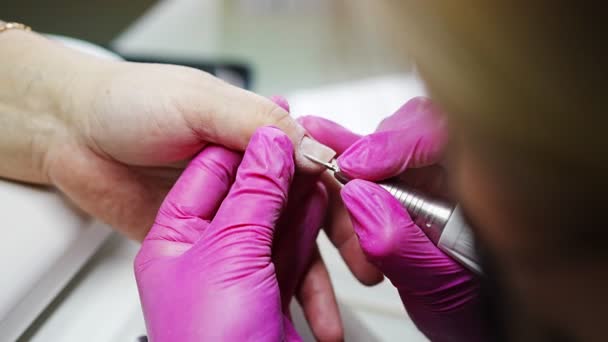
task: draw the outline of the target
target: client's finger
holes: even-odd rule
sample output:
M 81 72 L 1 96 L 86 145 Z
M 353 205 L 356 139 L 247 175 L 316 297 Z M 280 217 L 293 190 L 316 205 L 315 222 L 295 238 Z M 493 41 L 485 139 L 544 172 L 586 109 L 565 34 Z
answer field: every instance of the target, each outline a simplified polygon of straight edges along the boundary
M 316 339 L 320 341 L 342 341 L 344 338 L 344 331 L 337 302 L 329 276 L 329 274 L 317 248 L 315 248 L 310 266 L 305 274 L 300 286 L 297 290 L 296 297 L 303 309 L 305 316 Z
M 261 126 L 275 126 L 285 133 L 291 141 L 294 147 L 296 165 L 300 170 L 310 173 L 318 173 L 323 169 L 303 156 L 304 152 L 314 155 L 320 159 L 325 160 L 331 159 L 335 153 L 327 147 L 308 137 L 304 128 L 294 120 L 286 109 L 282 107 L 282 102 L 278 105 L 271 100 L 248 91 L 231 85 L 208 75 L 198 78 L 197 87 L 191 91 L 191 100 L 187 104 L 188 108 L 183 108 L 186 121 L 195 133 L 204 141 L 208 141 L 241 151 L 245 149 L 255 131 Z
M 323 174 L 324 183 L 327 187 L 329 196 L 329 203 L 328 214 L 323 228 L 331 242 L 337 249 L 351 272 L 362 284 L 370 286 L 378 283 L 383 280 L 383 275 L 375 266 L 368 261 L 361 248 L 352 225 L 350 217 L 344 205 L 340 195 L 340 191 L 342 187 L 335 179 L 327 174 Z
M 310 115 L 299 117 L 297 120 L 315 139 L 331 148 L 339 155 L 361 137 L 361 136 L 334 122 L 320 117 Z
M 315 290 L 310 296 L 306 296 L 300 302 L 305 315 L 311 329 L 319 341 L 334 341 L 342 338 L 342 328 L 335 296 L 329 280 L 329 276 L 321 260 L 315 243 L 319 229 L 323 222 L 327 205 L 327 193 L 325 187 L 316 179 L 308 179 L 300 176 L 294 181 L 290 194 L 290 202 L 275 237 L 275 249 L 273 254 L 282 297 L 284 310 L 289 310 L 289 305 L 295 293 L 298 297 L 302 292 L 302 288 L 306 291 Z
M 366 285 L 373 285 L 383 281 L 383 275 L 375 266 L 368 262 L 358 242 L 348 214 L 342 202 L 340 195 L 341 185 L 332 177 L 325 173 L 322 177 L 329 194 L 329 205 L 327 217 L 324 225 L 324 229 L 330 240 L 338 250 L 343 259 L 355 277 L 362 283 Z M 313 137 L 335 150 L 338 154 L 342 153 L 358 140 L 361 136 L 336 123 L 326 119 L 314 116 L 306 116 L 298 118 L 298 122 L 302 124 Z

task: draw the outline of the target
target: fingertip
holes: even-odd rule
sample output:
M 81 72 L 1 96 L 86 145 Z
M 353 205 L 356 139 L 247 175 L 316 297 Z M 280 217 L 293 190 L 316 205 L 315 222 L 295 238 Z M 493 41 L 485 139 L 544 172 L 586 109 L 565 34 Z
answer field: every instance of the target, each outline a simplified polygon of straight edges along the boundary
M 384 275 L 376 268 L 374 268 L 373 272 L 370 272 L 363 277 L 359 277 L 358 280 L 364 285 L 370 287 L 380 284 L 384 279 Z
M 270 113 L 264 112 L 261 120 L 256 121 L 254 128 L 256 128 L 251 135 L 251 139 L 262 128 L 267 127 L 265 128 L 271 127 L 283 132 L 287 136 L 291 143 L 292 148 L 297 147 L 306 135 L 306 131 L 289 113 L 280 103 L 271 102 L 272 109 Z M 297 166 L 300 166 L 298 159 L 298 154 L 297 152 L 295 158 Z M 288 105 L 286 102 L 282 105 Z
M 264 126 L 257 129 L 252 136 L 238 169 L 236 176 L 235 185 L 231 188 L 235 191 L 235 186 L 242 187 L 249 192 L 254 192 L 256 189 L 280 193 L 282 197 L 286 197 L 294 175 L 293 144 L 287 135 L 278 128 L 270 126 Z
M 405 210 L 398 200 L 386 190 L 377 183 L 371 181 L 360 179 L 353 179 L 344 185 L 340 193 L 344 203 L 357 203 L 358 205 L 379 210 L 382 209 L 392 209 L 393 211 L 397 209 Z
M 263 126 L 257 129 L 254 133 L 252 137 L 252 142 L 256 140 L 260 141 L 264 141 L 268 143 L 277 143 L 281 148 L 281 150 L 289 150 L 290 153 L 293 154 L 293 144 L 287 134 L 278 127 L 270 125 L 268 126 Z
M 354 180 L 345 185 L 341 194 L 345 205 L 350 215 L 361 248 L 368 259 L 378 266 L 378 262 L 394 252 L 398 247 L 398 237 L 401 233 L 400 228 L 411 220 L 405 211 L 391 195 L 375 183 L 362 180 Z
M 274 95 L 270 97 L 270 100 L 285 110 L 285 111 L 290 112 L 290 107 L 289 103 L 286 98 L 280 95 Z
M 274 151 L 279 155 L 286 157 L 286 159 L 293 160 L 294 147 L 292 142 L 285 132 L 283 132 L 280 128 L 273 126 L 264 126 L 259 128 L 255 131 L 247 148 L 247 150 L 251 150 L 251 152 L 255 152 L 262 148 Z
M 375 181 L 389 178 L 397 175 L 401 173 L 406 169 L 409 159 L 408 151 L 403 141 L 402 132 L 396 131 L 380 132 L 368 135 L 358 140 L 341 154 L 337 161 L 340 168 L 344 173 L 352 178 L 358 178 Z
M 429 97 L 423 96 L 414 97 L 405 103 L 397 112 L 405 111 L 421 115 L 430 116 L 436 116 L 442 114 L 441 109 Z
M 361 179 L 353 179 L 343 186 L 340 194 L 344 202 L 347 207 L 352 206 L 360 205 L 364 205 L 363 200 L 370 197 L 377 197 L 380 190 L 383 190 L 378 185 L 370 181 L 365 180 Z
M 212 145 L 206 147 L 193 158 L 171 189 L 160 207 L 159 212 L 170 217 L 178 217 L 189 216 L 209 219 L 227 192 L 234 178 L 241 157 L 239 153 L 219 146 Z
M 343 126 L 333 121 L 319 116 L 311 115 L 304 115 L 297 118 L 298 123 L 299 123 L 305 128 L 310 131 L 316 132 L 319 131 L 332 131 L 347 132 L 351 134 L 355 134 Z
M 429 118 L 436 115 L 441 112 L 438 107 L 434 104 L 430 98 L 422 96 L 418 96 L 412 98 L 406 102 L 391 115 L 382 120 L 378 126 L 376 132 L 405 128 L 415 122 L 425 118 Z
M 356 234 L 340 245 L 339 250 L 340 254 L 351 272 L 359 282 L 366 286 L 372 286 L 379 283 L 384 279 L 383 275 L 367 258 L 360 244 L 360 239 Z
M 375 199 L 376 195 L 371 182 L 359 179 L 355 179 L 347 183 L 340 192 L 341 197 L 345 207 L 349 214 L 357 235 L 357 227 L 366 226 L 368 221 L 376 218 L 370 214 L 374 211 L 373 207 L 379 202 Z
M 344 341 L 344 329 L 342 324 L 337 324 L 333 322 L 329 322 L 328 320 L 323 320 L 318 324 L 317 329 L 315 333 L 317 340 L 323 342 L 335 342 Z
M 328 162 L 333 159 L 336 154 L 334 150 L 311 137 L 309 135 L 305 135 L 300 141 L 296 150 L 295 159 L 300 170 L 307 174 L 318 175 L 326 169 L 318 163 L 311 160 L 308 156 L 314 157 L 316 159 L 323 162 Z
M 286 101 L 284 104 L 278 103 L 277 110 L 284 112 L 276 115 L 278 119 L 276 119 L 274 126 L 286 133 L 295 147 L 293 158 L 296 166 L 305 174 L 317 175 L 324 171 L 324 167 L 310 160 L 304 154 L 310 155 L 320 160 L 327 161 L 331 160 L 336 154 L 334 150 L 311 137 L 307 132 L 305 128 L 285 111 L 289 109 Z M 287 108 L 283 107 L 285 104 Z
M 431 110 L 438 110 L 433 101 L 429 97 L 423 96 L 417 96 L 412 98 L 403 104 L 395 113 L 404 112 L 412 113 L 425 112 Z
M 325 118 L 313 115 L 305 115 L 297 117 L 296 121 L 309 131 L 314 131 L 316 127 L 325 126 L 331 126 L 335 125 L 340 126 L 335 123 Z
M 341 154 L 345 150 L 361 137 L 360 135 L 353 132 L 337 123 L 321 117 L 310 115 L 302 116 L 297 119 L 297 122 L 305 128 L 307 132 L 317 140 L 333 149 L 337 154 Z
M 316 339 L 320 341 L 342 341 L 344 338 L 344 330 L 340 316 L 340 312 L 327 269 L 319 253 L 318 249 L 315 249 L 310 267 L 303 279 L 300 287 L 297 292 L 297 298 L 303 309 L 306 318 Z
M 300 116 L 296 118 L 296 122 L 301 125 L 305 128 L 306 128 L 307 121 L 308 121 L 311 116 L 309 115 L 303 115 L 305 116 Z
M 294 169 L 293 154 L 293 145 L 285 133 L 274 127 L 265 126 L 256 130 L 251 139 L 236 173 L 235 180 L 205 232 L 209 237 L 224 231 L 231 230 L 231 236 L 239 236 L 243 242 L 253 237 L 264 243 L 249 244 L 253 249 L 257 248 L 266 256 L 271 257 L 272 237 L 278 220 L 287 203 L 289 189 L 293 178 Z M 205 248 L 205 243 L 199 243 L 192 253 L 196 253 Z M 249 227 L 245 229 L 233 230 L 234 227 Z
M 299 120 L 294 120 L 291 116 L 287 115 L 281 121 L 277 122 L 277 126 L 284 131 L 288 132 L 295 147 L 294 156 L 295 165 L 305 174 L 313 175 L 317 175 L 324 171 L 324 167 L 312 161 L 304 155 L 307 154 L 323 161 L 329 161 L 337 154 L 334 150 L 310 136 Z M 282 126 L 286 126 L 290 129 L 287 130 Z

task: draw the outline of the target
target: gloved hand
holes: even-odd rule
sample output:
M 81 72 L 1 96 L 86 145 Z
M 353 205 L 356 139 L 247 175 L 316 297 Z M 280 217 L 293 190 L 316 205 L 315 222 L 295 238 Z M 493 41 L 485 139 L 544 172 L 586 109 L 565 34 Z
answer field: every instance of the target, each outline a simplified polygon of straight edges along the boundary
M 326 266 L 319 252 L 315 241 L 319 225 L 325 216 L 328 200 L 326 188 L 317 175 L 312 175 L 296 171 L 290 192 L 288 206 L 281 220 L 280 227 L 287 227 L 278 230 L 275 239 L 273 258 L 276 266 L 283 300 L 284 312 L 288 312 L 287 307 L 295 291 L 295 296 L 300 304 L 306 319 L 316 340 L 321 341 L 343 341 L 344 333 L 337 302 Z M 290 113 L 289 102 L 282 96 L 272 96 L 271 100 L 285 110 Z M 300 222 L 307 218 L 311 221 L 306 224 L 292 226 L 289 222 Z M 311 259 L 307 261 L 311 245 L 313 245 Z
M 150 233 L 146 237 L 135 260 L 135 273 L 150 341 L 265 341 L 300 340 L 289 318 L 288 305 L 314 250 L 314 243 L 326 204 L 326 195 L 322 187 L 307 185 L 310 190 L 288 200 L 288 194 L 294 173 L 293 146 L 288 137 L 277 129 L 264 126 L 254 134 L 242 159 L 238 153 L 216 146 L 207 146 L 192 161 L 164 200 Z M 277 264 L 279 260 L 287 260 L 286 264 Z M 281 216 L 286 206 L 285 216 Z M 299 214 L 293 215 L 296 208 Z
M 375 133 L 357 140 L 350 147 L 338 146 L 335 141 L 353 141 L 354 135 L 326 120 L 308 117 L 301 121 L 316 139 L 339 151 L 345 151 L 338 157 L 338 164 L 343 172 L 356 180 L 349 182 L 341 191 L 341 195 L 352 221 L 355 232 L 366 257 L 384 273 L 398 290 L 406 310 L 419 329 L 433 341 L 479 341 L 485 338 L 479 299 L 479 285 L 477 277 L 439 250 L 414 223 L 405 209 L 386 191 L 372 182 L 396 176 L 400 177 L 407 183 L 435 196 L 447 196 L 442 167 L 438 166 L 447 138 L 445 122 L 437 108 L 427 98 L 414 98 L 401 107 L 396 113 L 382 122 Z M 341 132 L 345 138 L 341 139 L 335 132 Z

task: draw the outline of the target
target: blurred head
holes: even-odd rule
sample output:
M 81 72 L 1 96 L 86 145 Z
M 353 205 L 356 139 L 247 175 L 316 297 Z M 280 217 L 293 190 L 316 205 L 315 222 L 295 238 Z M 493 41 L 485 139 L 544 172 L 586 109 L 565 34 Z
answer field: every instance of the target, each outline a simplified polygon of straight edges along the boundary
M 558 336 L 566 339 L 605 340 L 604 323 L 608 314 L 608 236 L 603 209 L 608 209 L 606 204 L 608 160 L 607 128 L 608 46 L 605 36 L 608 23 L 600 7 L 593 8 L 585 1 L 542 0 L 538 1 L 479 0 L 467 1 L 409 1 L 392 2 L 391 12 L 399 14 L 399 21 L 394 22 L 433 98 L 447 113 L 451 128 L 451 156 L 455 172 L 453 181 L 461 204 L 474 224 L 479 243 L 486 247 L 496 267 L 496 273 L 524 319 L 514 320 L 513 325 L 522 325 L 520 339 Z

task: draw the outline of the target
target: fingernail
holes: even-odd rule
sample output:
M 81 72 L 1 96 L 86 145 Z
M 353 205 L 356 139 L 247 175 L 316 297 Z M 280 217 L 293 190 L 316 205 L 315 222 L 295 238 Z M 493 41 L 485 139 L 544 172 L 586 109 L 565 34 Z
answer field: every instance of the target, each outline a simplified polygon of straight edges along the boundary
M 299 148 L 301 153 L 310 155 L 320 160 L 325 162 L 329 162 L 337 153 L 332 149 L 307 136 L 304 136 L 300 143 Z

